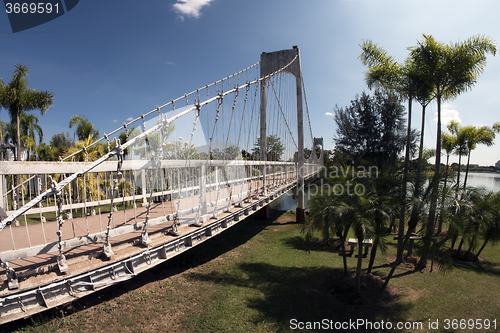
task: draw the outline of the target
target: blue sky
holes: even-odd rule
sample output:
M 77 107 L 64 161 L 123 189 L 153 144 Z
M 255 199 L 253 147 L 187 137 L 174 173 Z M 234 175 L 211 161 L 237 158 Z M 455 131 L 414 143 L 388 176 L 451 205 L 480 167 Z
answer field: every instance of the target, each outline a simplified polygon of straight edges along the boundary
M 29 85 L 40 90 L 52 90 L 55 95 L 55 104 L 43 117 L 36 111 L 45 134 L 44 142 L 48 143 L 53 134 L 74 131 L 68 127 L 69 118 L 76 114 L 86 115 L 102 133 L 114 130 L 130 117 L 135 117 L 184 94 L 242 69 L 259 61 L 261 52 L 272 52 L 298 45 L 314 135 L 323 138 L 327 149 L 332 149 L 335 126 L 331 113 L 335 105 L 346 106 L 363 90 L 368 91 L 364 81 L 365 68 L 358 58 L 362 39 L 370 39 L 382 46 L 401 63 L 408 54 L 407 48 L 422 39 L 422 33 L 431 34 L 444 43 L 462 41 L 476 34 L 485 34 L 500 42 L 500 2 L 493 0 L 460 1 L 342 0 L 146 0 L 84 0 L 68 13 L 43 25 L 13 34 L 6 14 L 0 13 L 0 77 L 8 82 L 16 63 L 26 64 L 30 71 Z M 489 56 L 485 70 L 474 89 L 443 105 L 444 122 L 453 117 L 465 125 L 490 125 L 499 120 L 500 55 Z M 492 148 L 480 147 L 473 153 L 471 162 L 491 166 L 500 158 L 500 135 Z M 435 147 L 435 102 L 428 109 L 425 145 Z M 420 106 L 414 105 L 413 127 L 420 127 Z M 7 110 L 1 110 L 1 121 L 9 121 Z

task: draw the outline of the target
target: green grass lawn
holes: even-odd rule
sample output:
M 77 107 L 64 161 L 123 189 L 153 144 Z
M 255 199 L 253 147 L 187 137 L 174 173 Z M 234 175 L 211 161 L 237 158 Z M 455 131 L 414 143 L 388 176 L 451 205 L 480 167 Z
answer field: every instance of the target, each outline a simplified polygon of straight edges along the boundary
M 378 254 L 373 271 L 374 279 L 364 277 L 361 297 L 355 297 L 352 278 L 343 278 L 342 258 L 337 250 L 322 245 L 318 242 L 306 242 L 293 214 L 273 211 L 270 219 L 266 221 L 249 218 L 219 235 L 128 282 L 112 287 L 66 306 L 34 316 L 30 319 L 6 325 L 0 330 L 26 332 L 286 332 L 312 321 L 332 325 L 359 320 L 371 321 L 374 326 L 389 323 L 395 326 L 399 322 L 422 322 L 422 329 L 403 329 L 398 331 L 411 332 L 495 332 L 495 330 L 467 330 L 453 329 L 451 319 L 495 320 L 500 331 L 500 247 L 488 246 L 482 253 L 482 262 L 456 262 L 453 269 L 446 272 L 417 272 L 401 263 L 386 292 L 379 293 L 380 284 L 390 270 L 389 262 L 395 257 L 395 240 L 390 242 L 389 252 L 385 255 Z M 348 258 L 349 269 L 354 273 L 357 259 L 353 256 Z M 429 323 L 438 320 L 439 330 L 428 329 Z M 381 329 L 367 330 L 363 326 L 359 331 L 385 331 Z M 450 329 L 445 329 L 446 319 L 450 320 Z M 368 258 L 363 259 L 363 269 L 368 265 Z M 315 328 L 295 331 L 321 331 Z

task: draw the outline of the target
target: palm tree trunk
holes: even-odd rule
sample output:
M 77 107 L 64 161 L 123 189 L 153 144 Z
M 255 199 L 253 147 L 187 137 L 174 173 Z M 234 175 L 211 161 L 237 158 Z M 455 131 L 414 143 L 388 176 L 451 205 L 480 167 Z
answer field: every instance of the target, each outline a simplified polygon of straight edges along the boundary
M 446 168 L 446 172 L 445 176 L 444 185 L 442 193 L 441 202 L 441 211 L 443 211 L 444 207 L 445 196 L 447 183 L 449 166 L 449 154 L 447 155 Z M 443 219 L 442 212 L 439 216 L 438 230 L 437 233 L 440 234 L 442 230 Z
M 344 230 L 344 232 L 341 238 L 341 242 L 343 258 L 344 273 L 344 277 L 348 275 L 348 271 L 346 255 L 345 246 L 345 239 L 346 239 L 349 228 L 349 226 L 346 226 Z
M 485 240 L 479 251 L 477 253 L 474 258 L 477 259 L 478 259 L 478 258 L 480 254 L 487 244 L 488 243 L 488 239 L 485 239 Z
M 415 191 L 414 196 L 418 198 L 420 195 L 420 187 L 421 177 L 422 169 L 421 171 L 422 164 L 422 160 L 424 140 L 425 115 L 426 106 L 423 105 L 422 108 L 421 131 L 420 139 L 419 152 L 417 167 L 417 171 L 415 183 Z M 414 240 L 410 240 L 408 248 L 407 256 L 410 257 L 413 255 Z M 410 219 L 412 220 L 417 219 L 416 212 L 412 214 Z M 415 227 L 411 231 L 413 234 L 415 231 Z M 411 224 L 414 221 L 410 221 Z
M 17 155 L 16 159 L 17 161 L 21 161 L 20 137 L 20 111 L 18 108 L 16 113 L 17 129 Z M 20 184 L 20 175 L 16 173 L 15 181 L 16 191 L 15 189 L 16 195 L 16 203 L 18 209 L 19 207 L 19 190 L 17 186 Z
M 458 153 L 459 158 L 458 165 L 457 178 L 456 185 L 455 200 L 458 196 L 458 193 L 460 177 L 461 165 L 461 152 L 459 149 L 459 155 Z M 450 226 L 448 230 L 448 237 L 452 238 L 451 249 L 453 249 L 457 238 L 457 237 L 453 235 L 456 233 L 454 226 L 450 224 Z
M 457 250 L 458 256 L 460 256 L 460 252 L 463 244 L 464 242 L 464 237 L 463 235 L 459 244 L 459 246 Z
M 457 190 L 458 188 L 460 179 L 461 163 L 461 156 L 462 156 L 459 151 L 458 171 L 457 174 Z
M 385 290 L 385 289 L 393 275 L 395 270 L 399 265 L 402 261 L 402 258 L 398 258 L 397 256 L 395 263 L 394 261 L 393 266 L 386 279 L 381 289 L 382 291 Z M 404 249 L 407 246 L 411 232 L 410 229 L 411 231 L 410 225 L 407 231 L 404 239 L 403 246 Z
M 379 242 L 379 238 L 377 237 L 375 237 L 372 248 L 370 252 L 370 256 L 369 265 L 366 273 L 368 274 L 371 273 L 372 268 L 374 263 L 374 259 L 375 259 L 378 246 Z
M 361 294 L 360 290 L 361 280 L 361 274 L 362 260 L 363 250 L 362 246 L 363 244 L 363 239 L 362 234 L 358 232 L 358 252 L 357 269 L 356 280 L 357 294 L 359 295 Z
M 421 171 L 422 163 L 423 148 L 424 142 L 424 136 L 425 116 L 425 112 L 426 108 L 425 104 L 422 108 L 421 130 L 420 139 L 419 152 L 417 168 L 416 181 L 415 179 L 416 188 L 418 189 L 420 184 L 422 169 Z
M 433 188 L 431 194 L 431 199 L 428 218 L 424 240 L 424 244 L 423 248 L 422 255 L 417 266 L 425 268 L 427 263 L 428 254 L 431 242 L 432 235 L 434 231 L 434 226 L 438 194 L 438 181 L 440 172 L 441 154 L 441 99 L 439 87 L 438 86 L 437 93 L 437 142 L 436 146 L 435 169 Z
M 472 253 L 472 249 L 475 244 L 475 243 L 474 239 L 472 239 L 469 245 L 469 249 L 467 251 L 470 253 Z
M 466 170 L 464 181 L 464 184 L 463 188 L 465 191 L 467 181 L 469 168 L 470 160 L 471 149 L 470 148 L 468 152 L 468 156 Z
M 403 244 L 403 240 L 405 221 L 406 204 L 407 190 L 407 180 L 409 160 L 410 141 L 411 131 L 411 116 L 412 98 L 409 98 L 408 105 L 408 114 L 407 137 L 404 167 L 402 184 L 401 205 L 399 226 L 398 235 L 398 239 L 397 258 L 400 258 L 402 261 L 404 249 Z
M 16 113 L 17 131 L 17 161 L 21 161 L 21 149 L 20 130 L 20 110 L 18 109 Z

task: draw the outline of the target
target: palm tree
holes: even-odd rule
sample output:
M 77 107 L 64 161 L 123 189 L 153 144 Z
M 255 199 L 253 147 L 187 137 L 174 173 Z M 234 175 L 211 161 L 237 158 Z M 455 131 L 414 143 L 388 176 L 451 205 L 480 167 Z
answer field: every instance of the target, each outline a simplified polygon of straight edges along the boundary
M 340 203 L 342 202 L 342 196 L 338 196 L 332 193 L 328 193 L 325 195 L 320 194 L 311 198 L 310 203 L 310 213 L 301 231 L 306 233 L 306 239 L 310 239 L 315 231 L 320 231 L 324 243 L 328 244 L 332 235 L 337 235 L 340 239 L 342 250 L 344 271 L 344 275 L 347 276 L 348 272 L 345 245 L 346 238 L 351 222 L 342 215 Z
M 94 161 L 106 154 L 104 144 L 100 143 L 90 146 L 93 142 L 93 137 L 91 133 L 85 140 L 78 141 L 74 146 L 68 148 L 64 154 L 63 158 L 67 157 L 75 153 L 80 152 L 75 155 L 71 158 L 72 163 L 76 161 L 83 162 Z M 86 147 L 86 153 L 84 153 L 83 147 Z
M 6 86 L 2 81 L 0 85 L 0 106 L 8 110 L 12 121 L 15 119 L 17 127 L 17 135 L 16 139 L 17 147 L 17 161 L 21 161 L 21 144 L 20 117 L 21 113 L 39 109 L 42 115 L 52 106 L 54 97 L 53 92 L 41 91 L 28 87 L 27 76 L 28 78 L 28 68 L 18 63 L 15 67 L 11 81 Z M 17 174 L 15 178 L 16 186 L 19 184 L 20 177 Z M 17 186 L 16 188 L 16 198 L 19 198 Z
M 477 144 L 484 144 L 490 146 L 494 144 L 495 135 L 494 130 L 486 126 L 484 126 L 477 128 L 474 126 L 467 126 L 466 134 L 467 158 L 467 164 L 465 177 L 464 182 L 464 188 L 466 186 L 469 168 L 471 151 L 476 148 Z
M 414 56 L 414 60 L 418 68 L 424 73 L 428 83 L 432 86 L 437 103 L 437 135 L 435 169 L 435 177 L 439 177 L 440 172 L 441 154 L 441 104 L 442 100 L 450 99 L 472 88 L 483 70 L 486 63 L 486 53 L 496 54 L 496 47 L 490 37 L 477 35 L 470 38 L 464 42 L 447 45 L 438 42 L 431 36 L 423 35 L 425 39 L 418 46 L 412 49 Z M 425 267 L 427 260 L 428 251 L 431 241 L 431 235 L 434 229 L 434 222 L 436 210 L 437 192 L 437 182 L 434 182 L 436 186 L 430 205 L 429 213 L 423 251 L 419 265 Z
M 69 129 L 76 125 L 77 126 L 76 133 L 79 141 L 86 141 L 91 135 L 95 139 L 99 138 L 99 132 L 89 120 L 85 116 L 81 115 L 75 115 L 70 118 L 69 125 Z
M 483 208 L 481 204 L 484 198 L 483 192 L 479 189 L 468 187 L 460 191 L 460 195 L 456 198 L 453 201 L 449 208 L 451 213 L 450 220 L 452 224 L 454 232 L 452 236 L 453 243 L 460 234 L 462 237 L 457 250 L 457 254 L 460 255 L 461 250 L 465 240 L 467 238 L 471 249 L 472 248 L 477 238 L 480 224 L 482 224 L 482 220 L 484 219 Z
M 43 131 L 39 124 L 39 120 L 35 115 L 22 112 L 20 116 L 20 126 L 22 138 L 20 139 L 24 142 L 27 149 L 27 158 L 29 161 L 29 152 L 36 150 L 35 134 L 37 135 L 40 143 L 43 139 Z
M 361 273 L 363 253 L 363 240 L 372 237 L 375 231 L 375 219 L 388 217 L 379 204 L 379 199 L 376 194 L 368 193 L 364 194 L 358 193 L 345 198 L 347 199 L 340 203 L 340 209 L 343 213 L 351 222 L 351 228 L 353 228 L 358 242 L 358 255 L 356 275 L 356 283 L 357 293 L 360 294 L 361 277 Z
M 28 75 L 28 68 L 18 63 L 15 67 L 11 81 L 6 85 L 2 85 L 0 89 L 0 106 L 9 110 L 12 121 L 15 119 L 15 123 L 17 124 L 17 137 L 16 141 L 17 145 L 17 160 L 21 160 L 21 141 L 20 118 L 22 113 L 34 110 L 39 109 L 42 115 L 52 106 L 54 97 L 53 92 L 41 91 L 28 87 L 27 79 Z
M 408 101 L 408 118 L 407 135 L 405 157 L 402 185 L 401 197 L 402 203 L 400 212 L 399 233 L 397 258 L 402 260 L 404 248 L 402 247 L 404 230 L 407 180 L 409 160 L 410 156 L 411 132 L 412 101 L 423 84 L 419 77 L 420 73 L 412 58 L 407 58 L 404 65 L 398 64 L 383 48 L 376 45 L 370 40 L 364 41 L 361 47 L 363 51 L 360 57 L 363 63 L 369 67 L 369 69 L 364 76 L 369 89 L 373 86 L 380 86 L 397 92 L 401 99 Z
M 485 217 L 482 224 L 480 228 L 480 232 L 483 239 L 483 243 L 481 247 L 474 257 L 477 259 L 486 245 L 490 242 L 494 243 L 500 240 L 500 193 L 490 193 L 484 198 L 482 208 L 485 209 L 480 209 Z

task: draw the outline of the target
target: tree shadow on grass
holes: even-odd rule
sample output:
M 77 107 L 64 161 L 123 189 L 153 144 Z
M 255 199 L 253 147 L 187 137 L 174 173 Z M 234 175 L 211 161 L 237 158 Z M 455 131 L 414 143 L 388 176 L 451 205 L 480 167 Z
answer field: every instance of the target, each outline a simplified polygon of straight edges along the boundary
M 474 259 L 475 253 L 471 253 L 463 250 L 459 256 L 456 249 L 444 249 L 443 253 L 447 256 L 446 259 L 446 263 L 450 266 L 449 268 L 453 269 L 457 269 L 473 271 L 480 274 L 486 274 L 491 275 L 500 276 L 500 263 L 493 262 L 485 260 L 480 256 L 479 259 Z M 419 241 L 418 245 L 416 242 L 416 251 L 419 256 L 422 251 L 422 246 Z M 439 264 L 437 256 L 434 261 L 434 266 L 436 269 Z M 427 260 L 432 261 L 432 253 Z
M 208 274 L 196 273 L 190 275 L 190 280 L 210 282 L 223 286 L 232 285 L 239 287 L 256 289 L 259 293 L 258 297 L 249 296 L 245 301 L 247 307 L 257 310 L 258 314 L 254 320 L 256 324 L 260 322 L 268 322 L 275 323 L 278 332 L 289 331 L 293 326 L 293 320 L 300 322 L 319 322 L 323 324 L 330 325 L 362 319 L 371 322 L 390 321 L 394 323 L 403 320 L 403 315 L 412 305 L 408 303 L 400 303 L 398 295 L 390 288 L 380 293 L 380 288 L 383 282 L 380 278 L 370 275 L 363 275 L 361 296 L 357 296 L 353 276 L 344 278 L 342 269 L 338 268 L 314 267 L 282 267 L 264 263 L 243 263 L 238 266 L 240 272 L 230 273 L 212 272 Z M 325 329 L 323 325 L 312 330 Z M 326 326 L 333 331 L 336 326 Z M 358 327 L 360 331 L 366 331 L 362 327 Z
M 114 299 L 126 293 L 140 288 L 151 282 L 157 282 L 178 274 L 190 269 L 206 263 L 235 248 L 245 243 L 263 230 L 270 226 L 276 220 L 286 211 L 271 210 L 269 219 L 260 221 L 258 212 L 247 218 L 223 232 L 207 240 L 203 243 L 157 266 L 143 272 L 134 278 L 108 287 L 102 290 L 81 298 L 75 300 L 71 303 L 60 306 L 34 315 L 28 318 L 1 325 L 3 330 L 10 332 L 22 331 L 26 328 L 32 328 L 43 324 L 50 321 L 55 318 L 62 318 L 69 315 Z
M 321 241 L 316 237 L 310 240 L 305 239 L 303 236 L 297 236 L 293 237 L 285 238 L 283 241 L 284 244 L 298 250 L 309 252 L 313 251 L 322 252 L 328 252 L 333 253 L 338 252 L 340 255 L 341 251 L 340 249 L 341 247 L 339 238 L 332 239 L 334 238 L 329 238 L 329 244 L 326 244 L 322 241 Z M 346 246 L 346 252 L 349 257 L 349 248 L 350 247 Z
M 482 274 L 486 274 L 491 275 L 500 276 L 500 264 L 488 261 L 467 261 L 456 259 L 453 262 L 454 267 L 464 270 L 471 270 L 477 273 Z

